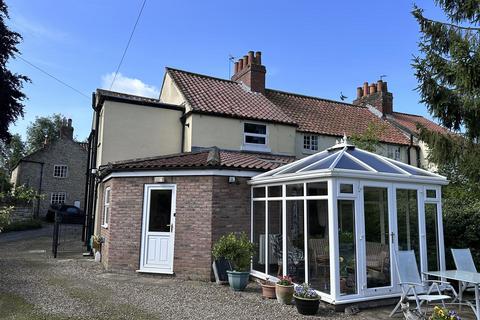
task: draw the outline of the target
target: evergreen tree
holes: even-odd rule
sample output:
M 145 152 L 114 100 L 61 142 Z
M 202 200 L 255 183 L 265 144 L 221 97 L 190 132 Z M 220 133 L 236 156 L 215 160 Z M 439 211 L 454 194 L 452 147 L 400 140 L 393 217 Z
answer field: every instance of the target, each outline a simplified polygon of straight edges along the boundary
M 10 140 L 9 144 L 2 144 L 1 146 L 0 163 L 0 167 L 4 169 L 9 175 L 13 169 L 17 164 L 25 155 L 26 147 L 19 134 L 14 134 Z
M 29 81 L 28 77 L 12 72 L 6 68 L 9 60 L 19 53 L 17 46 L 22 39 L 21 35 L 8 29 L 6 25 L 6 20 L 9 19 L 8 10 L 4 0 L 0 0 L 0 141 L 8 143 L 11 137 L 8 129 L 10 124 L 14 123 L 18 118 L 24 114 L 24 107 L 23 102 L 26 98 L 25 94 L 21 91 L 25 82 Z

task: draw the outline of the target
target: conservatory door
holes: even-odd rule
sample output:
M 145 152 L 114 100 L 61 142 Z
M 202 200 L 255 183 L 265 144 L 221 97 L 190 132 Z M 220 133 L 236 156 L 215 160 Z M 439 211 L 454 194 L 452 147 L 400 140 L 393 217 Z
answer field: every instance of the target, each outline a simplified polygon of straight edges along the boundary
M 362 208 L 360 216 L 362 229 L 359 235 L 359 241 L 361 249 L 359 265 L 361 274 L 362 292 L 365 294 L 377 294 L 381 292 L 392 292 L 391 246 L 392 242 L 391 210 L 390 208 L 389 193 L 390 185 L 378 183 L 374 184 L 370 183 L 362 185 L 361 189 L 361 204 Z

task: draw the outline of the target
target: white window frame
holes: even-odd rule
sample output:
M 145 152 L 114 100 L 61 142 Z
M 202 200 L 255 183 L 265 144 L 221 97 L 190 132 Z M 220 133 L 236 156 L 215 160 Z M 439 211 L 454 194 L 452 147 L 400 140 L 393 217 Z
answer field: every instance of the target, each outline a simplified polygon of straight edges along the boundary
M 250 121 L 245 121 L 247 122 L 243 122 L 243 140 L 242 149 L 244 150 L 259 151 L 269 152 L 271 151 L 269 147 L 268 148 L 269 142 L 269 138 L 268 140 L 269 133 L 269 129 L 267 124 Z M 265 128 L 265 134 L 250 133 L 246 132 L 245 131 L 245 125 L 248 124 L 264 126 Z M 247 136 L 258 137 L 266 138 L 265 139 L 265 144 L 261 144 L 251 143 L 246 142 Z
M 401 146 L 389 145 L 387 149 L 387 157 L 394 160 L 399 161 L 401 161 Z
M 55 178 L 67 178 L 68 176 L 68 166 L 66 165 L 54 165 L 53 176 Z M 58 169 L 59 175 L 56 174 L 57 172 Z
M 51 195 L 50 200 L 50 204 L 64 204 L 66 201 L 66 192 L 52 192 Z M 59 199 L 62 198 L 63 196 L 63 202 L 60 202 Z M 54 203 L 54 198 L 56 198 L 55 202 Z
M 110 209 L 111 187 L 107 187 L 104 192 L 103 203 L 102 225 L 103 228 L 108 228 L 110 216 Z M 107 213 L 108 210 L 108 215 Z
M 310 153 L 315 152 L 317 152 L 319 147 L 319 137 L 318 135 L 310 134 L 304 134 L 303 137 L 303 151 Z M 306 143 L 306 141 L 308 138 L 308 143 Z M 314 140 L 316 140 L 315 144 L 314 141 Z

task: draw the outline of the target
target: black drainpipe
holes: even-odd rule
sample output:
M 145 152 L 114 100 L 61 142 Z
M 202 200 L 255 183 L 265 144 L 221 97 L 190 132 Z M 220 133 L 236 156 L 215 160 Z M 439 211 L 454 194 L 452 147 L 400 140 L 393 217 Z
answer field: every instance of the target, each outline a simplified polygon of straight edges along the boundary
M 414 135 L 410 134 L 410 143 L 407 149 L 407 154 L 408 164 L 411 165 L 411 150 L 413 146 L 413 136 Z
M 187 126 L 186 121 L 186 114 L 184 113 L 180 118 L 181 126 L 182 124 L 181 141 L 181 152 L 182 154 L 185 150 L 184 146 L 185 140 L 185 127 L 190 125 L 188 124 Z

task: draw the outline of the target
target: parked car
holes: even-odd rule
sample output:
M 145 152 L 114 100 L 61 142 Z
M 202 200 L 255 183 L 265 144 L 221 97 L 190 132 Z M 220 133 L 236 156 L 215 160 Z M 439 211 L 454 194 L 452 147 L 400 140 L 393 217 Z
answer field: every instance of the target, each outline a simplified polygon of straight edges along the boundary
M 46 220 L 50 222 L 54 222 L 55 218 L 55 212 L 57 211 L 64 215 L 74 217 L 79 217 L 84 216 L 84 211 L 76 206 L 63 204 L 52 204 L 48 210 L 46 216 Z

